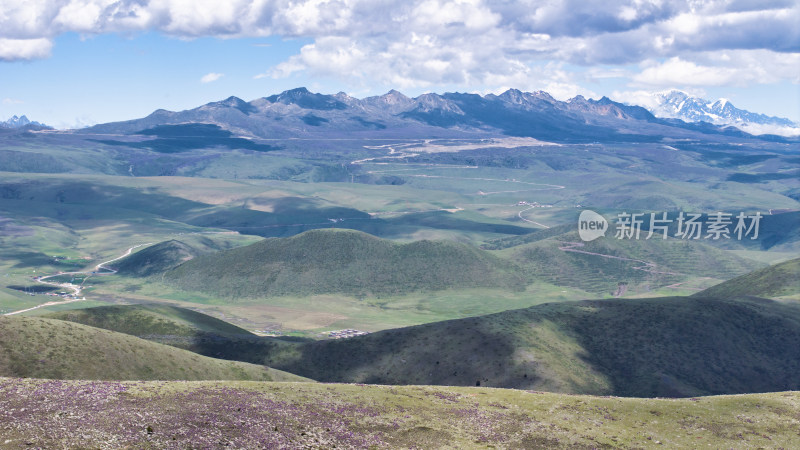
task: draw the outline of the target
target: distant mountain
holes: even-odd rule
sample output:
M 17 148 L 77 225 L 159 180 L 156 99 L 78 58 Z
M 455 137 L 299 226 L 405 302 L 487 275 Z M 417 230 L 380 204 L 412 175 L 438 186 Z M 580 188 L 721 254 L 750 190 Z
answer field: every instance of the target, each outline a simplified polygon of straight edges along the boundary
M 39 122 L 29 120 L 25 115 L 19 116 L 14 115 L 9 119 L 5 121 L 0 121 L 0 128 L 9 128 L 13 129 L 28 128 L 52 128 L 48 126 Z
M 672 119 L 660 119 L 644 108 L 615 102 L 605 97 L 596 100 L 579 97 L 560 102 L 542 90 L 532 93 L 511 89 L 499 95 L 489 94 L 484 96 L 464 93 L 424 94 L 412 99 L 394 90 L 383 95 L 358 99 L 341 92 L 334 95 L 313 93 L 304 88 L 297 88 L 248 102 L 234 97 L 179 112 L 159 110 L 141 119 L 96 125 L 82 131 L 87 133 L 120 134 L 154 134 L 148 131 L 158 127 L 163 132 L 166 126 L 197 124 L 212 125 L 230 133 L 226 138 L 249 138 L 280 139 L 301 137 L 350 138 L 451 138 L 509 136 L 531 137 L 556 142 L 652 141 L 667 136 L 674 138 L 707 138 L 714 135 L 748 137 L 737 130 L 709 125 L 699 126 Z M 201 135 L 181 136 L 182 141 L 177 144 L 171 136 L 167 151 L 173 152 L 180 149 L 186 139 L 202 139 Z M 145 139 L 135 145 L 147 146 L 153 143 Z
M 728 99 L 720 99 L 713 101 L 693 96 L 677 90 L 653 94 L 653 102 L 650 107 L 650 111 L 657 117 L 668 118 L 674 118 L 689 122 L 706 122 L 718 125 L 735 126 L 751 134 L 767 134 L 800 135 L 800 124 L 795 123 L 788 119 L 760 114 L 737 108 Z

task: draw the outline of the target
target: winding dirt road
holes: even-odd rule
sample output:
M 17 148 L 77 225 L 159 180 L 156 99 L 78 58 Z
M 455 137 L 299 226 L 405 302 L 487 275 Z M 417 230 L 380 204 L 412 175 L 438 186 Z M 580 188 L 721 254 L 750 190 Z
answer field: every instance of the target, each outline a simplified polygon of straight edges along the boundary
M 85 271 L 63 272 L 38 278 L 35 280 L 39 283 L 72 291 L 72 296 L 77 297 L 82 293 L 83 286 L 87 279 L 94 275 L 109 275 L 117 273 L 117 271 L 105 266 L 130 255 L 134 249 L 144 246 L 153 244 L 151 243 L 146 243 L 131 247 L 124 253 L 120 256 L 110 260 L 102 262 L 96 265 L 93 270 Z M 23 313 L 45 307 L 66 304 L 85 300 L 85 297 L 81 298 L 74 298 L 62 301 L 53 301 L 44 303 L 33 307 L 3 314 L 7 316 Z M 80 284 L 49 282 L 45 280 L 60 276 L 67 276 L 69 275 L 87 275 Z
M 643 265 L 638 267 L 633 267 L 634 270 L 639 270 L 650 273 L 657 274 L 673 275 L 684 276 L 685 274 L 655 270 L 656 264 L 652 262 L 636 259 L 617 256 L 604 254 L 582 250 L 575 249 L 586 246 L 581 242 L 561 242 L 562 245 L 558 247 L 561 251 L 579 253 L 597 256 L 612 259 L 641 263 Z
M 531 207 L 522 210 L 518 212 L 518 217 L 522 220 L 529 223 L 533 223 L 534 224 L 542 227 L 546 229 L 550 228 L 550 227 L 541 223 L 531 220 L 527 219 L 521 215 L 524 212 L 536 208 L 536 206 L 529 206 Z

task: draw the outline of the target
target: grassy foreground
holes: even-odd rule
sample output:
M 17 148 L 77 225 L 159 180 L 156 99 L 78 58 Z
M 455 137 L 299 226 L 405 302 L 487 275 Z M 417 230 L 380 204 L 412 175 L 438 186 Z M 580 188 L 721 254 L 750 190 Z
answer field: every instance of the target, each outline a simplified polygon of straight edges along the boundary
M 800 444 L 800 393 L 794 392 L 696 398 L 677 400 L 578 396 L 502 389 L 437 387 L 403 387 L 261 382 L 117 382 L 58 381 L 0 378 L 0 448 L 39 447 L 215 448 L 221 447 L 300 448 L 762 448 L 798 448 Z

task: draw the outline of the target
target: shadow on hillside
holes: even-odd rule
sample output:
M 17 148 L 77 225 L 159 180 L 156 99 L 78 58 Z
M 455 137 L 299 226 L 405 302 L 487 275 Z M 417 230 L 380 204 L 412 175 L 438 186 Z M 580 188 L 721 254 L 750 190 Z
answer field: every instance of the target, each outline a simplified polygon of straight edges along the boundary
M 575 309 L 564 322 L 586 351 L 585 360 L 608 377 L 612 384 L 614 395 L 645 397 L 673 397 L 764 392 L 800 389 L 800 306 L 755 298 L 728 300 L 705 298 L 673 297 L 657 299 L 637 299 L 581 302 L 591 308 Z
M 572 337 L 583 350 L 578 356 L 598 374 L 609 379 L 613 395 L 637 397 L 678 397 L 797 390 L 800 386 L 800 306 L 755 298 L 732 300 L 680 297 L 655 299 L 600 300 L 548 305 L 546 309 L 536 307 L 475 318 L 449 321 L 375 333 L 363 337 L 332 341 L 313 341 L 292 347 L 270 340 L 230 343 L 205 348 L 203 354 L 263 364 L 324 382 L 354 382 L 384 384 L 419 384 L 529 388 L 549 377 L 572 393 L 576 388 L 538 365 L 535 357 L 527 367 L 516 357 L 521 342 L 514 332 L 519 326 L 536 327 L 544 319 L 556 325 L 565 336 Z
M 334 382 L 356 382 L 376 384 L 415 384 L 508 387 L 527 387 L 537 382 L 537 373 L 532 370 L 515 369 L 512 362 L 516 351 L 515 339 L 511 333 L 503 333 L 491 328 L 497 325 L 478 318 L 442 322 L 374 333 L 366 336 L 341 340 L 317 341 L 304 346 L 300 355 L 296 360 L 282 364 L 277 361 L 271 361 L 275 367 L 321 381 Z

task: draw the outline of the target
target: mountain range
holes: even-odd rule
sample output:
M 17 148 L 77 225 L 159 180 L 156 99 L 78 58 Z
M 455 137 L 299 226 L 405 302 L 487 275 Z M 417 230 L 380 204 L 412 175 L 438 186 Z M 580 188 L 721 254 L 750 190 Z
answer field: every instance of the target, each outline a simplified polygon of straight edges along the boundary
M 51 128 L 46 125 L 36 121 L 32 121 L 28 119 L 25 115 L 19 116 L 15 115 L 5 121 L 0 121 L 0 128 L 10 128 L 14 129 L 25 128 Z
M 209 103 L 193 109 L 175 112 L 161 109 L 141 119 L 96 125 L 82 131 L 101 134 L 136 134 L 159 127 L 200 123 L 215 125 L 234 135 L 247 138 L 278 139 L 305 137 L 340 138 L 344 137 L 421 138 L 473 138 L 503 136 L 531 137 L 556 142 L 587 142 L 606 141 L 629 142 L 657 141 L 664 137 L 716 139 L 713 136 L 744 137 L 748 135 L 732 127 L 687 123 L 680 120 L 658 118 L 643 107 L 626 105 L 603 97 L 599 101 L 578 96 L 566 101 L 558 101 L 544 91 L 528 92 L 510 89 L 499 95 L 481 95 L 460 93 L 424 94 L 413 99 L 393 90 L 383 95 L 358 99 L 341 92 L 334 95 L 313 93 L 302 87 L 248 102 L 236 97 Z M 161 132 L 183 135 L 188 129 L 161 129 Z
M 759 134 L 770 133 L 786 135 L 800 135 L 800 124 L 795 123 L 788 119 L 760 114 L 737 108 L 727 99 L 722 98 L 715 101 L 693 96 L 679 90 L 672 90 L 652 94 L 652 102 L 648 104 L 649 110 L 657 117 L 679 119 L 688 122 L 706 122 L 718 125 L 730 125 L 752 134 Z

